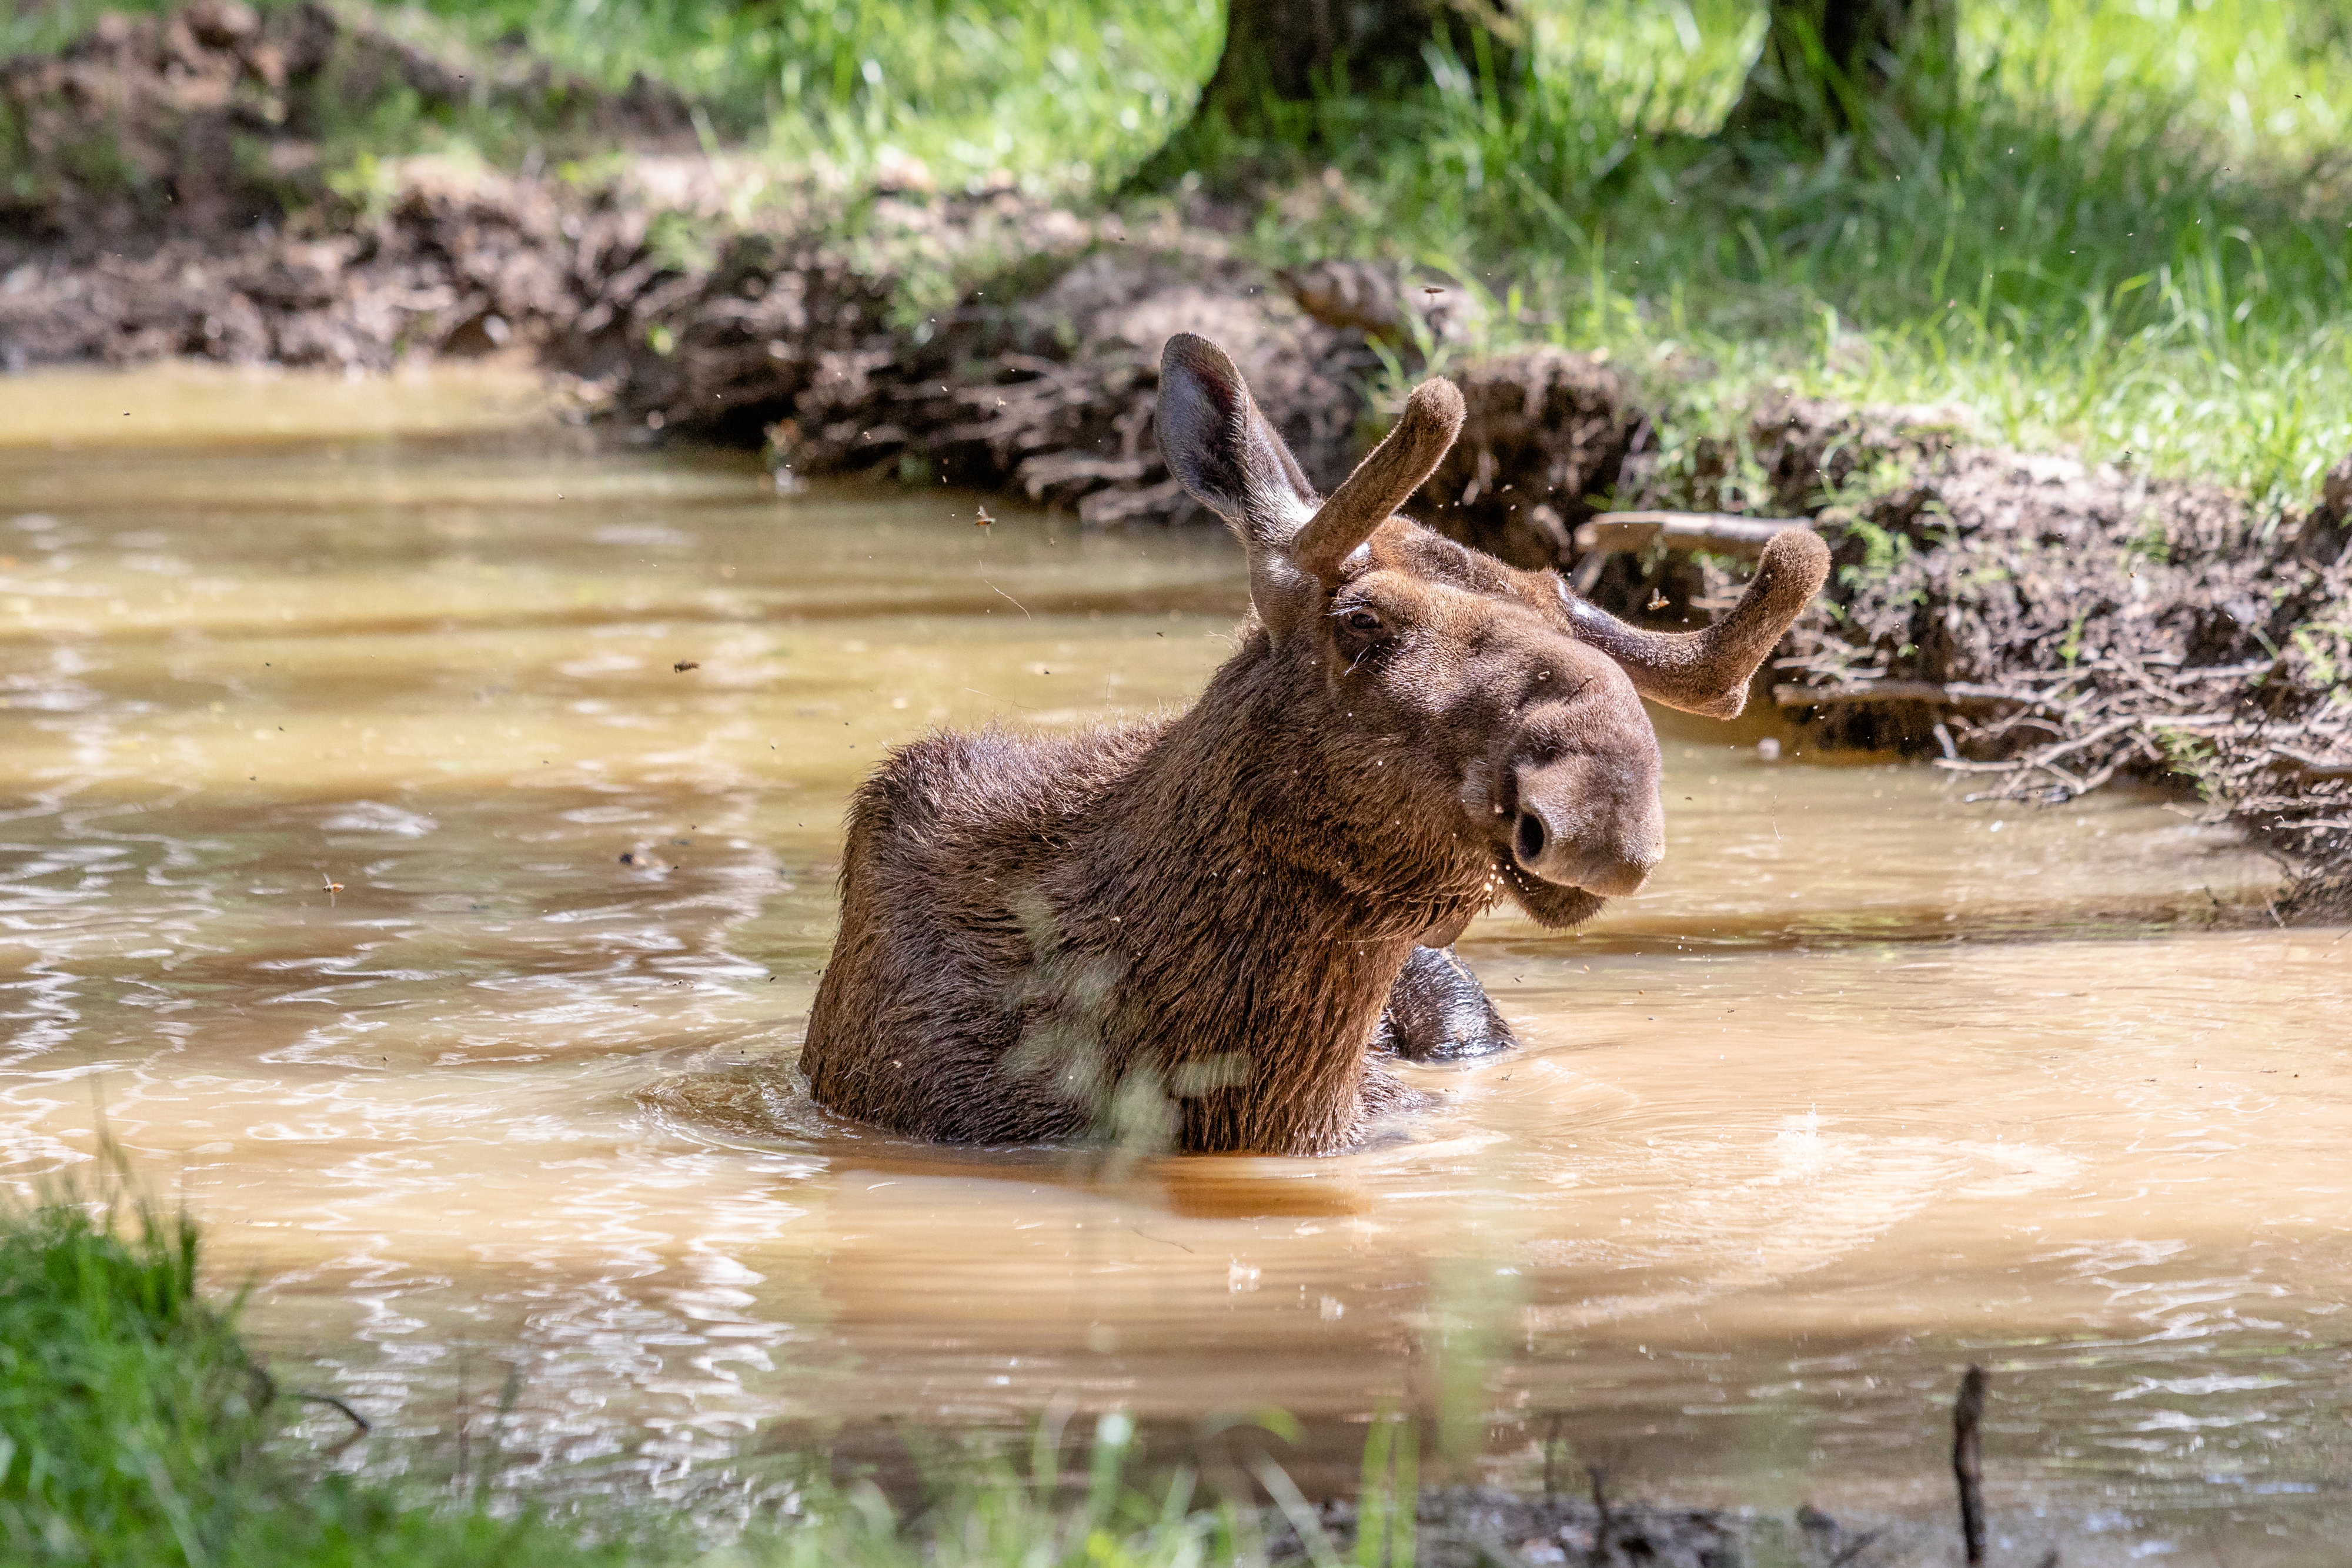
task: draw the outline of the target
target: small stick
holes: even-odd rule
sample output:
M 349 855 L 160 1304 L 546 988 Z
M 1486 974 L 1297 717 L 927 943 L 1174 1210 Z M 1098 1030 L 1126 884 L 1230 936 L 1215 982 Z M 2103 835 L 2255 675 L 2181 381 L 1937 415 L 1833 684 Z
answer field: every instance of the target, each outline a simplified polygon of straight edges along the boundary
M 1965 1375 L 1954 1405 L 1953 1469 L 1958 1485 L 1966 1563 L 1974 1568 L 1984 1563 L 1984 1516 L 1981 1484 L 1979 1426 L 1986 1404 L 1988 1376 L 1981 1366 L 1971 1364 Z
M 297 1400 L 319 1404 L 331 1407 L 350 1420 L 357 1429 L 357 1435 L 366 1435 L 372 1432 L 372 1424 L 368 1419 L 344 1400 L 335 1396 L 305 1391 L 296 1391 L 293 1396 Z
M 1606 1492 L 1606 1471 L 1600 1465 L 1590 1465 L 1588 1469 L 1591 1490 L 1591 1495 L 1598 1517 L 1591 1559 L 1593 1568 L 1605 1568 L 1614 1556 L 1613 1521 Z

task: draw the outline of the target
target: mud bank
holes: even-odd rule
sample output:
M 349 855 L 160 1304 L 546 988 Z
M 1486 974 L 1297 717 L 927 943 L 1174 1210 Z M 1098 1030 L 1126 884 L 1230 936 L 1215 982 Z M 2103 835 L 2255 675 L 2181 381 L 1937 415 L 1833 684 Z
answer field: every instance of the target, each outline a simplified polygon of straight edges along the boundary
M 1454 536 L 1524 566 L 1580 567 L 1576 528 L 1602 507 L 1716 511 L 1730 495 L 1754 515 L 1805 519 L 1832 539 L 1837 568 L 1820 604 L 1791 632 L 1765 684 L 1819 745 L 1899 750 L 1982 779 L 1983 793 L 2062 802 L 2122 777 L 2167 785 L 2280 855 L 2292 886 L 2261 918 L 2330 920 L 2352 912 L 2352 456 L 2302 509 L 2270 513 L 2221 488 L 1982 444 L 1933 415 L 1763 399 L 1740 428 L 1664 444 L 1673 391 L 1640 392 L 1600 357 L 1538 348 L 1449 366 L 1470 411 L 1462 441 L 1417 499 L 1416 514 Z M 1096 524 L 1183 520 L 1193 509 L 1160 459 L 1152 429 L 1158 345 L 1173 330 L 1201 330 L 1228 345 L 1315 481 L 1328 488 L 1381 426 L 1391 364 L 1412 370 L 1459 321 L 1429 308 L 1426 282 L 1349 263 L 1276 277 L 1233 260 L 1121 246 L 1089 253 L 1029 295 L 991 307 L 976 290 L 931 338 L 801 397 L 770 433 L 781 477 L 890 465 L 904 477 L 1014 487 Z M 1593 562 L 1591 596 L 1615 612 L 1664 626 L 1696 626 L 1734 601 L 1743 568 L 1703 555 L 1654 553 Z M 1357 304 L 1336 309 L 1321 285 L 1344 269 Z M 1386 322 L 1360 308 L 1384 295 Z
M 1808 1564 L 1859 1562 L 1863 1552 L 1881 1543 L 1884 1531 L 1857 1535 L 1826 1515 L 1803 1508 L 1791 1521 L 1755 1519 L 1711 1510 L 1683 1510 L 1622 1503 L 1601 1507 L 1562 1497 L 1526 1497 L 1494 1489 L 1455 1487 L 1423 1490 L 1412 1513 L 1412 1560 L 1437 1568 L 1481 1568 L 1492 1563 L 1591 1564 L 1598 1568 L 1646 1563 L 1660 1568 L 1745 1568 L 1760 1556 Z M 1402 1519 L 1375 1518 L 1370 1531 L 1364 1531 L 1356 1500 L 1336 1500 L 1323 1504 L 1313 1520 L 1325 1540 L 1315 1544 L 1355 1561 L 1382 1561 L 1381 1537 L 1408 1528 Z M 1268 1559 L 1286 1567 L 1321 1560 L 1301 1539 L 1299 1524 L 1269 1509 Z M 1874 1560 L 1891 1564 L 1898 1560 L 1889 1554 Z M 1369 1532 L 1370 1551 L 1358 1551 Z
M 2340 919 L 2352 913 L 2352 456 L 2338 464 L 2305 508 L 2270 516 L 2223 490 L 2073 460 L 1958 444 L 1916 430 L 1878 434 L 1866 417 L 1794 407 L 1759 417 L 1755 447 L 1790 476 L 1877 457 L 1892 466 L 1862 501 L 1808 509 L 1837 543 L 1830 610 L 1807 618 L 1784 649 L 1776 699 L 1805 716 L 1827 741 L 1895 746 L 1981 779 L 1987 793 L 2062 802 L 2122 776 L 2174 783 L 2277 852 L 2294 876 L 2272 918 Z
M 615 95 L 511 51 L 481 57 L 427 49 L 314 4 L 256 13 L 233 0 L 207 0 L 165 18 L 110 16 L 63 54 L 0 63 L 0 367 L 173 357 L 381 371 L 408 358 L 522 353 L 578 378 L 591 405 L 625 383 L 639 416 L 699 398 L 689 424 L 721 425 L 732 411 L 703 356 L 669 352 L 690 317 L 719 317 L 768 340 L 781 329 L 814 380 L 827 355 L 887 344 L 888 307 L 908 281 L 874 246 L 800 238 L 841 234 L 845 204 L 809 184 L 787 190 L 703 155 L 683 99 L 642 79 Z M 476 156 L 375 158 L 371 117 L 382 114 L 510 143 L 517 167 L 496 169 Z M 989 203 L 971 203 L 941 221 L 939 252 L 1000 243 L 1001 215 Z M 771 359 L 761 391 L 780 412 L 795 388 L 786 366 Z
M 1153 424 L 1159 347 L 1173 330 L 1201 331 L 1229 347 L 1314 480 L 1331 486 L 1378 431 L 1399 386 L 1441 349 L 1471 411 L 1464 439 L 1418 500 L 1430 522 L 1521 565 L 1576 565 L 1575 528 L 1605 504 L 1805 517 L 1832 538 L 1839 564 L 1822 604 L 1794 630 L 1773 674 L 1774 697 L 1825 743 L 1898 748 L 1981 777 L 1985 791 L 2063 800 L 2122 777 L 2167 781 L 2280 852 L 2297 879 L 2275 918 L 2340 918 L 2352 898 L 2352 457 L 2301 510 L 2273 516 L 2221 489 L 1987 446 L 1936 417 L 1762 399 L 1739 428 L 1676 432 L 1672 386 L 1639 389 L 1601 359 L 1548 348 L 1480 355 L 1490 327 L 1454 281 L 1346 260 L 1276 274 L 1245 258 L 1208 213 L 1076 213 L 1005 190 L 840 189 L 694 150 L 688 106 L 646 82 L 610 95 L 515 55 L 484 60 L 439 55 L 308 5 L 257 16 L 232 0 L 209 0 L 164 19 L 109 19 L 67 53 L 0 66 L 0 120 L 13 141 L 0 208 L 0 363 L 127 362 L 172 355 L 382 370 L 409 357 L 528 353 L 561 378 L 583 419 L 765 446 L 780 484 L 851 470 L 1018 492 L 1099 526 L 1184 522 L 1197 513 L 1160 461 Z M 395 93 L 447 115 L 488 111 L 529 134 L 528 170 L 568 146 L 631 149 L 593 173 L 507 172 L 433 158 L 332 165 L 337 129 Z M 1593 598 L 1662 625 L 1696 624 L 1731 599 L 1738 572 L 1706 556 L 1651 554 L 1597 562 Z

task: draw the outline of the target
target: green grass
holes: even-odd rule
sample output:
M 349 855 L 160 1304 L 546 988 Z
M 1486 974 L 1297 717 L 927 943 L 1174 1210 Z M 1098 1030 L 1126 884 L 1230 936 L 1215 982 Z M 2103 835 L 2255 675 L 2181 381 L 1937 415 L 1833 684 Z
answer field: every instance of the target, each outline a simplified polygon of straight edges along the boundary
M 1318 179 L 1264 208 L 1254 244 L 1270 258 L 1381 253 L 1491 284 L 1498 348 L 1532 338 L 1611 352 L 1642 377 L 1678 426 L 1718 432 L 1768 383 L 1844 401 L 1943 406 L 1990 440 L 2213 478 L 2273 505 L 2298 505 L 2352 442 L 2352 18 L 2330 0 L 2045 0 L 2018 6 L 1964 0 L 1967 90 L 1952 116 L 1864 157 L 1850 148 L 1825 160 L 1713 142 L 1762 33 L 1754 0 L 1533 0 L 1535 72 L 1512 96 L 1456 68 L 1407 107 L 1336 99 L 1302 112 L 1295 139 L 1340 171 L 1341 194 Z M 1031 8 L 945 0 L 824 5 L 783 0 L 731 10 L 645 0 L 501 0 L 477 9 L 608 80 L 647 64 L 744 113 L 766 106 L 761 144 L 783 160 L 829 159 L 852 171 L 903 153 L 923 158 L 950 186 L 1003 169 L 1054 191 L 1108 190 L 1180 121 L 1216 49 L 1215 0 L 1065 0 Z
M 691 1563 L 702 1568 L 1202 1568 L 1264 1560 L 1255 1513 L 1200 1507 L 1185 1475 L 1150 1495 L 1128 1484 L 1132 1425 L 1116 1413 L 1097 1421 L 1087 1482 L 1074 1491 L 1060 1484 L 1057 1452 L 1040 1448 L 1025 1479 L 1000 1461 L 949 1468 L 937 1502 L 914 1520 L 899 1520 L 872 1487 L 802 1483 L 797 1513 L 767 1521 L 725 1548 L 707 1549 L 663 1509 L 648 1515 L 619 1507 L 594 1518 L 593 1533 L 548 1518 L 495 1490 L 495 1466 L 447 1490 L 325 1474 L 287 1431 L 293 1411 L 238 1337 L 236 1301 L 216 1301 L 200 1288 L 201 1239 L 192 1220 L 142 1203 L 85 1201 L 69 1193 L 0 1213 L 0 1561 L 14 1564 L 137 1568 L 644 1568 Z
M 59 1204 L 23 1218 L 0 1237 L 0 1531 L 16 1560 L 43 1555 L 58 1562 L 100 1562 L 101 1542 L 131 1558 L 153 1560 L 163 1549 L 187 1554 L 214 1507 L 218 1482 L 232 1478 L 262 1430 L 257 1376 L 222 1316 L 200 1301 L 194 1288 L 196 1241 L 192 1227 L 144 1213 L 135 1235 L 124 1237 L 111 1216 L 97 1220 L 83 1207 Z
M 1400 106 L 1337 99 L 1298 110 L 1278 158 L 1231 161 L 1301 176 L 1265 204 L 1252 244 L 1271 259 L 1361 253 L 1443 267 L 1496 293 L 1494 348 L 1533 339 L 1609 351 L 1643 380 L 1675 427 L 1721 432 L 1768 383 L 1846 401 L 1941 405 L 1990 440 L 2218 479 L 2273 505 L 2300 504 L 2352 434 L 2352 12 L 2335 0 L 1962 0 L 1967 90 L 1944 121 L 1825 158 L 1714 141 L 1762 34 L 1760 0 L 1527 0 L 1536 34 L 1533 77 L 1513 96 L 1451 67 L 1422 99 Z M 782 164 L 821 167 L 853 183 L 880 165 L 921 160 L 943 189 L 1011 178 L 1063 196 L 1111 192 L 1181 123 L 1219 46 L 1221 0 L 426 0 L 423 7 L 377 9 L 399 28 L 488 44 L 516 36 L 564 67 L 616 86 L 642 69 L 699 98 L 710 133 Z M 61 0 L 0 16 L 0 48 L 54 46 L 94 16 L 99 0 Z M 482 142 L 492 157 L 515 152 L 477 126 L 401 124 L 397 115 L 351 132 L 380 152 Z
M 517 30 L 551 58 L 614 86 L 644 68 L 709 101 L 727 124 L 751 133 L 753 145 L 782 160 L 827 159 L 854 175 L 880 162 L 920 159 L 949 189 L 1007 175 L 1061 192 L 1116 180 L 1160 143 L 1187 117 L 1198 83 L 1212 67 L 1223 14 L 1218 0 L 1037 0 L 1022 5 L 978 0 L 755 0 L 731 6 L 665 0 L 429 0 L 436 11 L 474 29 Z
M 215 1304 L 198 1288 L 199 1239 L 191 1220 L 143 1205 L 80 1202 L 66 1197 L 0 1217 L 0 1557 L 14 1564 L 89 1564 L 96 1568 L 396 1564 L 539 1568 L 631 1561 L 621 1546 L 588 1547 L 529 1514 L 496 1519 L 477 1500 L 445 1509 L 414 1507 L 384 1487 L 307 1473 L 272 1446 L 289 1410 L 236 1333 L 236 1302 Z
M 1340 100 L 1318 106 L 1348 184 L 1318 203 L 1292 202 L 1262 218 L 1257 240 L 1272 255 L 1378 250 L 1486 282 L 1499 297 L 1495 347 L 1526 336 L 1612 352 L 1693 424 L 1719 427 L 1766 382 L 1846 401 L 1943 404 L 1992 440 L 2217 478 L 2274 502 L 2307 499 L 2326 465 L 2352 449 L 2352 164 L 2344 152 L 2352 49 L 2322 5 L 2105 5 L 2062 0 L 2027 7 L 1967 6 L 1969 89 L 1950 119 L 1871 150 L 1836 149 L 1825 159 L 1707 140 L 1735 95 L 1759 17 L 1746 4 L 1638 7 L 1586 0 L 1549 10 L 1545 60 L 1516 102 L 1497 99 L 1463 71 L 1403 115 Z
M 880 165 L 921 161 L 944 189 L 1013 181 L 1062 194 L 1115 183 L 1185 120 L 1221 38 L 1223 0 L 422 0 L 422 4 L 342 6 L 371 15 L 411 43 L 479 50 L 518 41 L 562 69 L 617 90 L 639 72 L 669 84 L 698 102 L 709 136 L 790 163 L 825 162 L 853 183 Z M 56 50 L 85 32 L 102 11 L 171 11 L 185 0 L 59 0 L 0 9 L 0 56 Z M 472 144 L 495 155 L 520 156 L 530 139 L 472 116 L 443 120 L 395 113 L 379 118 L 380 152 Z M 296 0 L 252 0 L 261 11 Z

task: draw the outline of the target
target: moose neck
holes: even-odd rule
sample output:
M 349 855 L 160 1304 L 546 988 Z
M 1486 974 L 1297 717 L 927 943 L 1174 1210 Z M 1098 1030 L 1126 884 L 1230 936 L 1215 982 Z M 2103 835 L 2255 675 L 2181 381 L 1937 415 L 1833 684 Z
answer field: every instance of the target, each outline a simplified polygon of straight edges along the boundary
M 1123 1067 L 1163 1073 L 1189 1147 L 1320 1154 L 1350 1145 L 1360 1131 L 1367 1040 L 1418 933 L 1467 916 L 1488 894 L 1479 853 L 1412 819 L 1400 777 L 1346 734 L 1319 667 L 1276 649 L 1254 629 L 1192 710 L 1173 723 L 1146 753 L 1076 860 L 1089 869 L 1065 907 L 1105 910 L 1092 937 L 1119 966 L 1136 1032 L 1117 1053 Z

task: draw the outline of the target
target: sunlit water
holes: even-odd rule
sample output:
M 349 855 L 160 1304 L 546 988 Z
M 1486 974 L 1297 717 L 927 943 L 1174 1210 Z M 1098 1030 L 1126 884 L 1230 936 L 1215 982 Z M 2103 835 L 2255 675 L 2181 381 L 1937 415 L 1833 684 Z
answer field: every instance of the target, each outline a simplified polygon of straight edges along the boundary
M 100 1117 L 151 1186 L 181 1195 L 209 1227 L 218 1282 L 255 1287 L 249 1323 L 289 1378 L 348 1396 L 413 1455 L 436 1452 L 516 1379 L 503 1444 L 512 1471 L 722 1493 L 732 1457 L 887 1418 L 1019 1425 L 1058 1401 L 1161 1424 L 1277 1405 L 1320 1432 L 1301 1469 L 1341 1458 L 1380 1398 L 1423 1411 L 1486 1477 L 1528 1484 L 1549 1435 L 1557 1463 L 1605 1463 L 1621 1492 L 1940 1522 L 1948 1508 L 1947 1400 L 1969 1359 L 1996 1374 L 1987 1461 L 1998 1539 L 2088 1563 L 2218 1551 L 2231 1563 L 2342 1559 L 2352 1208 L 2352 947 L 2344 932 L 2216 928 L 2210 913 L 2268 884 L 2269 864 L 2158 801 L 2106 796 L 2058 811 L 1974 803 L 1931 769 L 1762 758 L 1750 731 L 1686 723 L 1667 729 L 1670 853 L 1650 888 L 1574 936 L 1493 917 L 1462 944 L 1528 1048 L 1507 1061 L 1408 1073 L 1443 1099 L 1348 1158 L 1160 1160 L 928 1148 L 834 1123 L 795 1093 L 790 1068 L 830 937 L 843 802 L 885 747 L 939 724 L 1055 727 L 1189 700 L 1222 656 L 1244 594 L 1237 553 L 1212 531 L 1097 536 L 1018 510 L 980 528 L 970 497 L 845 489 L 779 498 L 744 458 L 612 449 L 543 422 L 496 381 L 375 386 L 165 374 L 0 382 L 0 1149 L 20 1186 L 92 1158 Z

